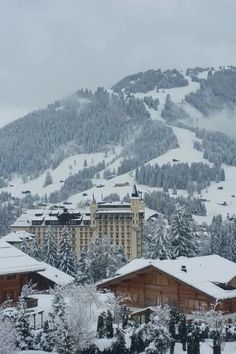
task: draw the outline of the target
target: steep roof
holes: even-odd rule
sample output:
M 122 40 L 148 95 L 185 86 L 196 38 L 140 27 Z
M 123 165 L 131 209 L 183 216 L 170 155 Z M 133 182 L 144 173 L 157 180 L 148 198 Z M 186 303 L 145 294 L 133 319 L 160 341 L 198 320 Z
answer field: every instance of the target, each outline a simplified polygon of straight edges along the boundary
M 236 290 L 225 290 L 216 284 L 226 284 L 236 276 L 236 263 L 230 261 L 217 255 L 208 255 L 210 256 L 194 257 L 189 258 L 181 257 L 175 260 L 165 260 L 135 259 L 117 271 L 116 276 L 108 280 L 103 281 L 98 285 L 109 285 L 109 283 L 127 276 L 138 271 L 144 270 L 145 268 L 152 267 L 167 274 L 184 283 L 216 299 L 223 299 L 236 297 Z M 186 266 L 186 272 L 182 270 L 182 266 Z
M 133 190 L 131 196 L 131 197 L 138 198 L 139 196 L 139 195 L 136 185 L 134 184 Z
M 21 273 L 25 273 L 41 271 L 45 269 L 44 265 L 23 252 L 19 250 L 19 249 L 0 239 L 0 275 L 16 274 Z
M 30 234 L 29 232 L 22 230 L 18 230 L 20 231 L 13 231 L 10 233 L 2 237 L 1 240 L 8 242 L 21 243 L 24 239 L 28 240 L 32 240 L 35 236 L 34 234 Z
M 45 269 L 44 271 L 40 271 L 36 273 L 40 274 L 43 277 L 53 282 L 58 285 L 66 285 L 71 283 L 75 280 L 74 277 L 73 277 L 54 267 L 44 262 L 41 262 Z

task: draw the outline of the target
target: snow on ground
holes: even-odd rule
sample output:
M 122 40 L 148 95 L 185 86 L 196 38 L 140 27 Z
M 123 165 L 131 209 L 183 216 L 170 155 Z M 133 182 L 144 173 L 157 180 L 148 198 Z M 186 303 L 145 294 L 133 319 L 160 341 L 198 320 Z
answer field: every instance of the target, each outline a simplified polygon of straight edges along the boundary
M 115 154 L 110 151 L 106 156 L 104 152 L 89 154 L 79 154 L 71 156 L 65 159 L 54 169 L 49 169 L 42 174 L 38 178 L 30 180 L 25 183 L 22 182 L 22 178 L 16 178 L 12 180 L 10 184 L 12 187 L 1 188 L 0 191 L 6 191 L 10 192 L 14 196 L 20 198 L 26 196 L 21 192 L 28 190 L 32 192 L 32 194 L 37 194 L 42 197 L 46 194 L 48 195 L 53 192 L 60 189 L 62 185 L 63 181 L 71 175 L 73 175 L 84 168 L 84 160 L 88 161 L 87 162 L 87 167 L 94 166 L 100 162 L 104 160 L 106 164 L 111 162 L 116 158 L 116 154 L 119 154 L 122 148 L 118 146 L 119 147 L 115 147 Z M 52 177 L 53 183 L 44 188 L 43 186 L 44 184 L 47 171 L 49 171 Z
M 212 182 L 208 188 L 202 191 L 201 197 L 207 200 L 205 204 L 207 211 L 207 217 L 194 217 L 196 221 L 201 223 L 204 222 L 210 223 L 213 215 L 222 214 L 223 217 L 234 214 L 236 209 L 236 198 L 232 197 L 232 195 L 236 195 L 236 167 L 228 166 L 224 166 L 226 180 L 220 183 Z M 157 163 L 162 166 L 165 163 L 169 163 L 174 164 L 173 159 L 177 159 L 181 162 L 185 162 L 189 163 L 194 162 L 203 162 L 212 165 L 209 161 L 203 158 L 203 153 L 193 148 L 193 141 L 197 139 L 194 132 L 182 128 L 172 127 L 179 143 L 179 147 L 168 151 L 164 154 L 147 162 L 153 165 Z M 135 171 L 132 171 L 125 174 L 106 180 L 102 178 L 98 179 L 93 179 L 94 187 L 86 191 L 87 196 L 83 197 L 81 192 L 70 197 L 68 201 L 76 204 L 82 200 L 91 199 L 94 193 L 96 200 L 101 201 L 103 197 L 105 197 L 111 193 L 115 193 L 119 194 L 121 199 L 126 195 L 131 193 L 133 185 L 135 181 Z M 161 189 L 142 185 L 138 185 L 138 190 L 142 192 L 142 193 L 156 191 Z M 187 196 L 187 191 L 183 190 L 178 190 L 178 196 Z M 128 182 L 128 186 L 119 187 L 115 186 L 116 184 Z M 116 168 L 118 167 L 119 161 L 117 160 L 112 166 Z M 199 194 L 195 194 L 195 198 L 200 198 Z M 227 202 L 227 206 L 222 206 L 223 202 Z M 223 191 L 217 188 L 223 186 Z M 103 185 L 103 187 L 98 188 L 99 185 Z
M 200 352 L 202 354 L 212 354 L 213 352 L 212 345 L 212 341 L 210 340 L 203 343 L 201 343 Z M 225 343 L 224 349 L 222 352 L 222 354 L 235 354 L 236 352 L 236 342 L 229 342 Z M 175 354 L 185 354 L 187 353 L 182 350 L 182 345 L 179 343 L 177 343 L 175 347 Z
M 158 98 L 160 103 L 160 106 L 164 105 L 166 97 L 169 93 L 173 102 L 177 103 L 181 103 L 185 96 L 191 92 L 195 92 L 200 86 L 201 85 L 197 82 L 193 82 L 188 76 L 184 77 L 189 81 L 188 85 L 183 87 L 178 87 L 167 89 L 160 89 L 158 93 L 155 89 L 144 94 L 142 93 L 137 93 L 134 95 L 138 98 L 142 98 L 145 96 L 151 96 L 154 98 Z
M 88 166 L 96 165 L 104 159 L 110 170 L 117 169 L 121 161 L 120 153 L 122 148 L 119 146 L 115 148 L 115 153 L 110 151 L 106 157 L 104 153 L 85 154 L 75 155 L 65 159 L 55 170 L 49 169 L 54 183 L 44 188 L 43 187 L 45 179 L 46 171 L 36 179 L 23 183 L 21 178 L 15 178 L 12 182 L 13 187 L 2 188 L 0 191 L 6 190 L 16 197 L 23 197 L 22 191 L 26 190 L 30 190 L 33 194 L 38 193 L 42 198 L 47 192 L 47 195 L 56 190 L 60 190 L 62 183 L 66 178 L 84 168 L 84 161 L 86 158 Z M 202 191 L 202 198 L 208 199 L 205 203 L 207 211 L 207 217 L 194 217 L 196 221 L 201 222 L 205 221 L 211 222 L 212 216 L 221 213 L 224 217 L 234 214 L 236 209 L 236 198 L 232 197 L 236 192 L 235 181 L 236 183 L 236 167 L 224 166 L 225 171 L 226 181 L 218 184 L 214 182 L 206 189 Z M 81 202 L 91 199 L 94 193 L 96 199 L 100 201 L 105 197 L 111 193 L 115 193 L 119 194 L 121 199 L 132 192 L 132 188 L 135 181 L 135 171 L 131 171 L 127 173 L 108 180 L 101 178 L 97 179 L 93 179 L 94 186 L 89 190 L 71 196 L 68 200 L 75 205 Z M 164 154 L 147 162 L 153 165 L 157 162 L 160 166 L 166 163 L 174 164 L 173 159 L 188 163 L 195 162 L 203 162 L 212 165 L 208 160 L 204 159 L 202 152 L 198 151 L 193 148 L 193 141 L 197 139 L 194 132 L 181 128 L 171 126 L 176 136 L 180 147 L 168 151 Z M 164 121 L 161 117 L 161 113 L 165 100 L 167 94 L 170 94 L 173 101 L 181 105 L 191 116 L 189 124 L 195 125 L 203 119 L 202 114 L 187 103 L 182 103 L 182 99 L 190 92 L 196 91 L 199 87 L 199 83 L 192 82 L 190 78 L 186 77 L 190 83 L 185 87 L 161 90 L 157 92 L 154 90 L 145 94 L 137 93 L 136 97 L 142 98 L 148 96 L 158 97 L 160 101 L 160 105 L 158 111 L 152 109 L 148 109 L 152 119 Z M 161 189 L 138 185 L 139 192 L 150 192 Z M 187 196 L 186 190 L 178 190 L 178 195 Z M 223 191 L 218 189 L 219 185 L 223 187 Z M 127 184 L 123 186 L 116 186 L 123 183 Z M 223 202 L 226 202 L 227 206 L 222 206 Z M 99 175 L 103 176 L 103 170 Z M 201 197 L 196 194 L 195 197 Z
M 206 163 L 212 165 L 209 161 L 203 158 L 203 153 L 193 148 L 193 141 L 197 139 L 194 133 L 188 130 L 176 127 L 172 127 L 173 131 L 177 138 L 179 146 L 178 148 L 168 150 L 166 153 L 148 162 L 152 165 L 158 163 L 160 166 L 168 162 L 174 165 L 173 159 L 177 159 L 180 162 L 185 162 L 189 163 L 194 162 L 201 162 Z

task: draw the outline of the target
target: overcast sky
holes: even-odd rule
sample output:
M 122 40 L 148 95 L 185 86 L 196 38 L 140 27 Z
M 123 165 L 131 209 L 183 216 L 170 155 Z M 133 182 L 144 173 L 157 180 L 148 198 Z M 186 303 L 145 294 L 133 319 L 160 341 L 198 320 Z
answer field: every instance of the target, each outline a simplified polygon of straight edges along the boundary
M 80 88 L 95 88 L 99 85 L 108 87 L 128 74 L 152 68 L 184 68 L 198 65 L 202 66 L 236 64 L 235 24 L 236 0 L 0 0 L 0 125 L 29 110 L 43 106 Z

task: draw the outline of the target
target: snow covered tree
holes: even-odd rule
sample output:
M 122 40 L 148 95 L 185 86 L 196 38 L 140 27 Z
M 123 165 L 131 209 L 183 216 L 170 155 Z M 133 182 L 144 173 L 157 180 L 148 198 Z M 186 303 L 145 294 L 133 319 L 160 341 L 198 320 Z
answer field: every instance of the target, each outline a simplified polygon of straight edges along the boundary
M 196 237 L 193 232 L 192 225 L 192 217 L 186 211 L 184 207 L 177 205 L 175 214 L 171 222 L 170 233 L 170 239 L 172 247 L 172 257 L 175 258 L 182 256 L 188 257 L 195 256 L 197 252 L 197 246 Z
M 76 352 L 73 343 L 73 339 L 69 332 L 67 320 L 66 315 L 66 306 L 65 301 L 60 289 L 56 289 L 52 303 L 53 312 L 50 315 L 50 322 L 49 328 L 51 328 L 51 331 L 47 339 L 47 344 L 53 343 L 56 350 L 59 354 L 72 354 Z
M 27 313 L 25 300 L 22 298 L 20 298 L 16 308 L 15 320 L 16 338 L 16 343 L 17 347 L 21 350 L 24 350 L 31 349 L 32 344 L 33 340 L 32 333 L 30 329 L 29 320 L 29 316 Z
M 23 240 L 20 245 L 20 250 L 25 253 L 27 254 L 31 254 L 29 253 L 31 252 L 29 244 L 26 238 L 23 238 Z
M 32 242 L 30 249 L 30 256 L 39 261 L 42 260 L 42 250 L 39 244 L 39 242 L 37 238 L 37 236 L 35 236 Z
M 97 320 L 97 311 L 93 310 L 100 305 L 99 296 L 94 286 L 80 286 L 73 284 L 61 290 L 68 301 L 66 302 L 65 317 L 68 325 L 68 329 L 71 336 L 73 340 L 74 346 L 78 353 L 90 347 L 96 335 L 96 330 L 94 330 L 94 324 Z
M 124 254 L 122 247 L 112 247 L 108 238 L 104 237 L 102 238 L 98 237 L 93 239 L 90 244 L 88 248 L 82 255 L 79 261 L 80 279 L 86 279 L 86 277 L 91 284 L 101 279 L 113 276 L 117 270 L 127 263 L 127 260 Z
M 125 329 L 128 324 L 129 316 L 129 308 L 125 305 L 121 305 L 120 308 L 120 315 L 122 323 L 122 328 Z
M 169 332 L 171 336 L 170 347 L 170 354 L 173 354 L 174 352 L 175 343 L 176 339 L 176 330 L 177 314 L 175 310 L 170 310 L 169 315 Z
M 168 228 L 167 220 L 160 213 L 157 219 L 148 221 L 145 226 L 144 239 L 144 255 L 146 258 L 157 259 L 166 259 L 171 257 L 170 243 L 167 226 Z
M 54 339 L 52 334 L 52 330 L 49 325 L 49 321 L 47 319 L 44 323 L 42 332 L 40 340 L 40 349 L 46 351 L 46 352 L 50 352 L 53 350 L 54 346 Z
M 47 171 L 44 184 L 43 183 L 43 188 L 44 188 L 49 185 L 53 183 L 52 177 L 50 173 L 50 171 Z
M 47 229 L 45 237 L 43 242 L 42 253 L 42 261 L 43 261 L 55 267 L 57 264 L 57 246 L 54 233 L 52 227 L 49 225 Z
M 82 251 L 80 254 L 80 257 L 78 261 L 78 265 L 76 277 L 76 283 L 82 285 L 89 283 L 89 275 L 87 271 L 87 263 L 86 252 Z
M 97 328 L 97 332 L 98 338 L 102 338 L 106 337 L 106 325 L 107 317 L 105 312 L 102 312 L 98 317 Z
M 15 327 L 13 321 L 5 316 L 4 313 L 3 309 L 0 309 L 0 354 L 11 354 L 15 352 L 16 346 L 16 335 L 17 335 Z
M 186 351 L 187 337 L 187 330 L 186 315 L 182 314 L 180 316 L 180 320 L 178 324 L 179 337 L 182 344 L 182 347 L 183 351 Z
M 113 338 L 113 320 L 111 312 L 108 310 L 107 309 L 106 320 L 106 334 L 107 338 Z
M 60 241 L 58 247 L 58 261 L 57 265 L 60 270 L 72 276 L 75 276 L 76 272 L 76 259 L 72 249 L 72 237 L 70 233 L 66 227 L 65 227 L 63 231 L 62 232 Z
M 117 329 L 115 335 L 115 340 L 112 345 L 112 347 L 111 349 L 113 354 L 126 354 L 127 352 L 126 345 L 125 347 L 125 342 L 124 333 L 119 329 Z

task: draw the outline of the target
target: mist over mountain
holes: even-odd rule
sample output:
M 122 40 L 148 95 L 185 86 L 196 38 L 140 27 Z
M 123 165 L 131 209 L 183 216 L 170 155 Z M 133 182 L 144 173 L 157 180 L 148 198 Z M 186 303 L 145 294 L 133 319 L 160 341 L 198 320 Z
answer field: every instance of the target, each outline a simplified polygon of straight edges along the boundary
M 24 196 L 25 191 L 54 203 L 84 197 L 77 194 L 86 191 L 85 195 L 89 196 L 100 187 L 104 198 L 111 193 L 116 194 L 115 184 L 130 183 L 135 180 L 145 187 L 138 187 L 145 192 L 151 188 L 157 191 L 177 195 L 182 198 L 194 196 L 193 200 L 186 205 L 200 215 L 213 212 L 213 205 L 210 210 L 207 203 L 195 198 L 203 194 L 217 182 L 229 183 L 227 168 L 236 166 L 236 141 L 233 136 L 236 129 L 235 113 L 236 109 L 236 67 L 231 66 L 218 68 L 206 67 L 189 68 L 185 71 L 175 69 L 161 70 L 150 70 L 129 75 L 113 85 L 111 89 L 99 87 L 93 92 L 87 89 L 82 89 L 41 109 L 33 111 L 0 129 L 0 189 L 18 198 Z M 214 205 L 228 204 L 225 200 L 219 199 Z M 118 191 L 124 197 L 128 190 L 124 188 Z M 230 187 L 230 192 L 233 196 L 236 192 Z

